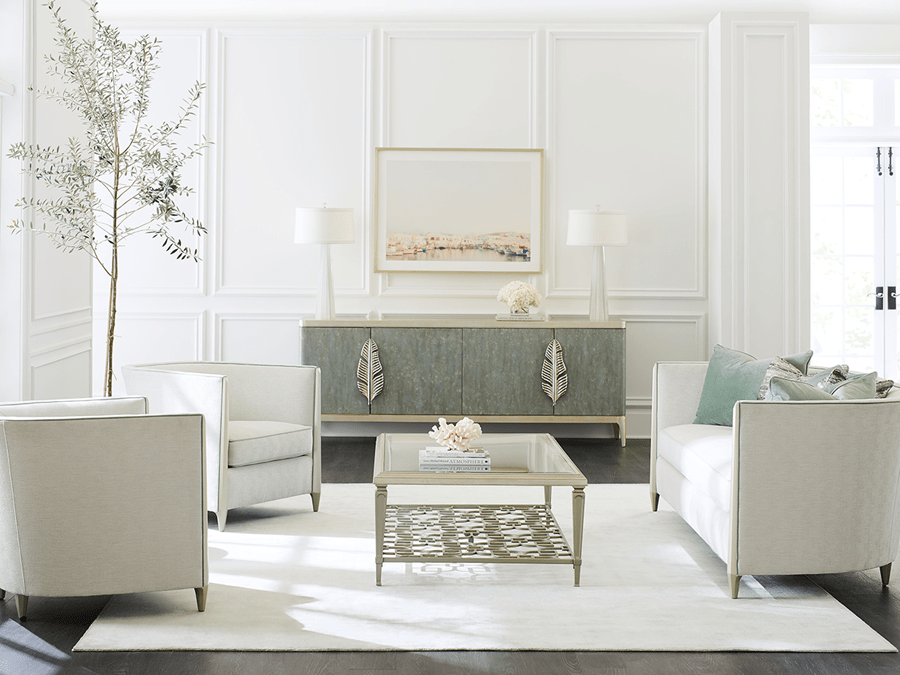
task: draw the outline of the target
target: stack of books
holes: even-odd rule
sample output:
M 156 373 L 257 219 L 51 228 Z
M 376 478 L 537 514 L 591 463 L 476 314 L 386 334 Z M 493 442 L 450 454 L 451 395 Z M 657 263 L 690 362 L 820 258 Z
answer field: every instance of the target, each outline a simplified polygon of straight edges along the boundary
M 456 450 L 439 446 L 437 447 L 427 447 L 419 451 L 419 470 L 430 472 L 482 472 L 491 470 L 491 460 L 488 452 L 484 449 Z

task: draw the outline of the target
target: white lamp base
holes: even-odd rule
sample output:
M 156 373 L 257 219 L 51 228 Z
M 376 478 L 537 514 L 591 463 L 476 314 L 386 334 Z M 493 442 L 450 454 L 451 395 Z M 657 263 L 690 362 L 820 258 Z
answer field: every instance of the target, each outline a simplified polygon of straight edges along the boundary
M 320 278 L 317 298 L 316 319 L 321 320 L 332 320 L 335 318 L 333 281 L 331 269 L 331 264 L 330 243 L 321 244 L 320 273 Z
M 589 304 L 589 321 L 607 321 L 609 318 L 607 302 L 607 292 L 605 280 L 605 250 L 603 246 L 595 246 L 593 253 L 591 288 Z

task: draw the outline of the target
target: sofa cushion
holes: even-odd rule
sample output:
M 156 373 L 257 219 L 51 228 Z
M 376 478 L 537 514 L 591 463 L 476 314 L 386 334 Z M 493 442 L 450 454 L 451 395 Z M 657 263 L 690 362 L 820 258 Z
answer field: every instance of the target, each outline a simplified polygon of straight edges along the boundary
M 308 455 L 312 455 L 312 427 L 275 421 L 228 421 L 228 464 L 231 468 Z
M 694 424 L 710 424 L 728 426 L 732 425 L 732 414 L 735 403 L 739 400 L 756 400 L 769 364 L 772 359 L 758 360 L 748 354 L 716 345 L 708 366 Z M 783 357 L 788 362 L 805 374 L 813 352 L 808 350 L 804 353 Z
M 660 432 L 657 445 L 657 454 L 668 462 L 703 493 L 708 495 L 720 509 L 729 511 L 731 507 L 731 495 L 733 448 L 733 431 L 729 426 L 686 424 L 666 428 Z

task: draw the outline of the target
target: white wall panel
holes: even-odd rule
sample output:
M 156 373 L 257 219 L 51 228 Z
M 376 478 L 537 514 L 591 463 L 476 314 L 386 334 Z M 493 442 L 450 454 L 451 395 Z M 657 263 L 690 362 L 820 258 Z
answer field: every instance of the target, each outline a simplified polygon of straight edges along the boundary
M 566 222 L 569 209 L 607 208 L 628 212 L 629 246 L 607 249 L 607 281 L 612 297 L 642 296 L 700 298 L 705 294 L 704 257 L 706 175 L 705 168 L 705 39 L 703 30 L 671 30 L 667 31 L 555 32 L 550 33 L 550 63 L 551 149 L 555 159 L 550 176 L 552 217 L 550 249 L 553 253 L 552 278 L 548 281 L 553 295 L 580 294 L 590 286 L 591 249 L 566 246 Z
M 712 293 L 710 342 L 717 342 L 755 354 L 792 353 L 809 347 L 809 98 L 808 22 L 805 15 L 777 14 L 742 15 L 722 14 L 711 24 L 710 170 L 712 175 L 710 201 L 710 268 Z
M 128 312 L 120 311 L 117 316 L 113 356 L 115 379 L 113 389 L 114 394 L 126 394 L 120 371 L 123 365 L 164 361 L 193 361 L 202 359 L 203 329 L 203 314 L 171 312 Z M 105 319 L 94 323 L 94 371 L 96 375 L 94 388 L 97 396 L 102 394 L 104 362 L 106 356 Z
M 248 314 L 242 315 L 218 315 L 216 319 L 218 340 L 216 355 L 217 360 L 246 363 L 299 364 L 300 335 L 299 330 L 299 316 L 260 315 Z
M 667 316 L 630 314 L 622 317 L 627 321 L 626 354 L 626 388 L 629 406 L 649 406 L 652 392 L 652 368 L 657 361 L 690 361 L 705 360 L 705 337 L 706 315 L 671 315 Z
M 60 345 L 55 349 L 34 355 L 31 361 L 30 398 L 35 400 L 64 398 L 81 398 L 91 396 L 90 386 L 91 346 L 90 341 L 79 340 L 75 343 Z
M 185 31 L 157 29 L 151 31 L 123 31 L 123 39 L 133 41 L 145 33 L 161 40 L 162 48 L 157 62 L 159 69 L 152 84 L 147 122 L 153 126 L 176 122 L 189 92 L 196 82 L 208 83 L 206 56 L 206 30 Z M 127 239 L 120 251 L 119 292 L 128 294 L 201 293 L 205 261 L 199 264 L 170 255 L 162 248 L 160 239 L 154 239 L 144 233 Z M 178 203 L 188 216 L 198 219 L 209 228 L 205 205 L 207 157 L 212 150 L 207 150 L 204 156 L 189 160 L 182 170 L 182 184 L 191 188 L 194 192 L 178 199 Z M 196 114 L 187 123 L 178 136 L 178 143 L 182 150 L 201 142 L 203 136 L 207 135 L 206 121 L 210 92 L 207 88 L 201 96 Z M 207 237 L 199 237 L 173 223 L 168 226 L 173 233 L 194 248 L 199 247 L 204 261 L 208 258 Z M 96 292 L 105 294 L 109 278 L 100 269 L 95 269 Z M 125 223 L 135 225 L 148 222 L 138 214 Z
M 397 147 L 468 148 L 536 148 L 536 32 L 466 31 L 386 31 L 383 40 L 383 145 Z
M 314 292 L 317 283 L 319 247 L 293 244 L 295 208 L 301 206 L 353 207 L 356 215 L 356 244 L 332 247 L 335 288 L 365 292 L 367 281 L 368 202 L 366 181 L 368 161 L 368 33 L 332 31 L 278 32 L 261 33 L 224 32 L 219 46 L 222 72 L 219 111 L 220 147 L 219 288 L 231 292 Z

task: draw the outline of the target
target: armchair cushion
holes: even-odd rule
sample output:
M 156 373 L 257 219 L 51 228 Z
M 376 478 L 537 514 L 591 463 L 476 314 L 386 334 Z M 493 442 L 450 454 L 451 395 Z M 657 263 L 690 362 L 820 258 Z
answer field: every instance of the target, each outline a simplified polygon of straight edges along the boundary
M 758 360 L 746 353 L 716 345 L 708 366 L 694 423 L 731 426 L 734 404 L 739 400 L 757 400 L 768 366 L 772 359 Z M 805 374 L 813 351 L 809 350 L 799 354 L 783 357 L 789 363 Z
M 237 467 L 297 457 L 312 455 L 313 449 L 312 427 L 308 426 L 275 421 L 238 421 L 228 422 L 228 467 Z

